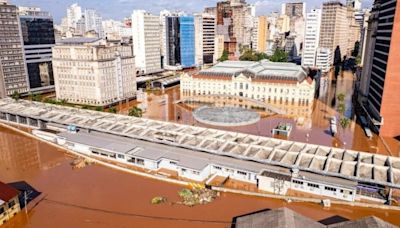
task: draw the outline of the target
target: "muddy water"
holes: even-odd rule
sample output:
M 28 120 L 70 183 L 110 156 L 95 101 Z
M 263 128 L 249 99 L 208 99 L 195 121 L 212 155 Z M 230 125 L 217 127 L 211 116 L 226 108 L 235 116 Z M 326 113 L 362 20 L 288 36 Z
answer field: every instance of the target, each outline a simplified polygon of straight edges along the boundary
M 177 193 L 181 186 L 160 182 L 113 170 L 105 167 L 94 165 L 78 170 L 71 168 L 70 163 L 73 159 L 62 151 L 48 145 L 26 137 L 12 131 L 0 128 L 0 181 L 9 182 L 25 180 L 42 193 L 45 200 L 40 201 L 28 214 L 22 213 L 7 223 L 4 227 L 8 228 L 21 227 L 55 227 L 59 228 L 68 227 L 207 227 L 230 227 L 231 217 L 262 209 L 269 208 L 288 207 L 304 215 L 317 220 L 323 219 L 338 214 L 349 219 L 354 219 L 370 215 L 374 215 L 396 224 L 400 224 L 400 212 L 337 206 L 325 210 L 319 205 L 304 203 L 288 203 L 278 200 L 250 197 L 232 194 L 224 194 L 212 204 L 190 208 L 175 204 L 153 205 L 149 203 L 153 196 L 166 196 L 171 203 L 178 200 Z

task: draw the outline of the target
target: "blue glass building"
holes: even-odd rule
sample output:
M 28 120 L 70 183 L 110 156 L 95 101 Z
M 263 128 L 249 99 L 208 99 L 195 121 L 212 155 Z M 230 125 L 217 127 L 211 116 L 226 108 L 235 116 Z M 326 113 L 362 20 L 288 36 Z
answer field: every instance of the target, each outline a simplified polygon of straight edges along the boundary
M 181 66 L 184 68 L 192 67 L 195 66 L 195 38 L 194 17 L 192 16 L 182 16 L 179 18 L 180 24 L 180 48 Z

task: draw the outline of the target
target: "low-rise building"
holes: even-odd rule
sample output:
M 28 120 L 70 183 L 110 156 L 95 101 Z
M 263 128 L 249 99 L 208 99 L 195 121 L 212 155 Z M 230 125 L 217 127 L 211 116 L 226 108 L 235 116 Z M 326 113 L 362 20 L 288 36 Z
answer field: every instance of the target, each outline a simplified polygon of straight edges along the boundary
M 316 67 L 319 69 L 324 73 L 329 72 L 332 67 L 333 59 L 332 51 L 330 49 L 326 48 L 319 48 L 317 49 L 316 58 Z
M 292 63 L 275 63 L 264 60 L 259 62 L 241 61 L 228 61 L 220 63 L 213 67 L 199 72 L 193 75 L 186 73 L 181 76 L 181 97 L 189 97 L 199 95 L 226 95 L 243 97 L 260 101 L 271 104 L 283 105 L 286 104 L 296 104 L 307 105 L 312 104 L 314 98 L 315 88 L 315 82 L 308 77 L 308 74 L 302 67 Z
M 19 193 L 17 190 L 6 184 L 2 182 L 0 182 L 0 225 L 4 224 L 5 223 L 10 219 L 16 215 L 21 209 L 20 210 L 20 205 L 18 197 Z
M 105 40 L 96 38 L 70 38 L 60 41 L 53 49 L 53 64 L 56 92 L 57 99 L 73 103 L 99 106 L 103 106 L 134 97 L 136 93 L 136 78 L 135 65 L 132 45 L 118 42 L 109 42 Z

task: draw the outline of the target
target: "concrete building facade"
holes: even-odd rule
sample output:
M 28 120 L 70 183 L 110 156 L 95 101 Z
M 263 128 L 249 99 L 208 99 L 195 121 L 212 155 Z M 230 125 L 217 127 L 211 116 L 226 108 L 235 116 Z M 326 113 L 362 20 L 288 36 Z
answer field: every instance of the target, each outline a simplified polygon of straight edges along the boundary
M 302 59 L 302 66 L 307 67 L 314 67 L 316 66 L 317 56 L 317 50 L 319 45 L 320 33 L 321 19 L 322 13 L 320 9 L 315 9 L 308 13 L 306 18 L 305 35 L 303 52 Z
M 14 92 L 25 93 L 29 91 L 29 81 L 26 68 L 24 61 L 23 42 L 17 6 L 8 4 L 6 0 L 5 2 L 0 2 L 0 97 L 4 97 L 12 95 Z
M 196 53 L 196 65 L 201 66 L 204 64 L 210 64 L 214 63 L 216 58 L 214 57 L 215 53 L 215 39 L 216 29 L 215 16 L 208 14 L 195 14 L 194 19 L 195 17 L 195 41 L 196 49 L 195 47 Z
M 398 97 L 399 93 L 400 81 L 399 75 L 400 71 L 400 66 L 398 62 L 400 50 L 400 3 L 395 0 L 387 1 L 375 1 L 372 19 L 377 16 L 375 21 L 371 22 L 372 28 L 377 28 L 373 32 L 372 40 L 369 41 L 372 48 L 373 52 L 366 60 L 372 65 L 364 66 L 363 79 L 369 81 L 368 86 L 367 99 L 364 108 L 369 118 L 379 132 L 380 135 L 388 137 L 396 137 L 400 135 L 400 100 Z
M 333 52 L 328 48 L 318 48 L 316 54 L 316 61 L 315 65 L 319 70 L 320 68 L 321 72 L 325 73 L 329 72 L 332 67 L 333 59 Z
M 55 36 L 52 16 L 47 12 L 41 11 L 41 8 L 29 7 L 19 7 L 19 12 L 24 48 L 25 62 L 29 79 L 30 89 L 31 92 L 46 91 L 54 91 L 54 80 L 52 64 L 52 48 L 55 44 Z
M 126 44 L 108 42 L 104 40 L 95 38 L 70 38 L 64 40 L 53 47 L 53 65 L 57 100 L 65 100 L 71 103 L 83 104 L 97 106 L 105 106 L 116 102 L 134 97 L 136 93 L 136 82 L 135 65 L 132 45 Z
M 338 1 L 332 1 L 323 3 L 322 10 L 322 14 L 320 34 L 320 40 L 319 47 L 324 48 L 329 48 L 333 52 L 338 45 L 340 47 L 342 58 L 347 54 L 348 46 L 348 34 L 349 24 L 347 20 L 347 7 Z
M 162 71 L 161 64 L 161 49 L 159 17 L 146 12 L 142 10 L 135 10 L 132 15 L 132 25 L 133 45 L 134 49 L 136 66 L 137 70 L 137 74 L 147 74 L 154 73 Z

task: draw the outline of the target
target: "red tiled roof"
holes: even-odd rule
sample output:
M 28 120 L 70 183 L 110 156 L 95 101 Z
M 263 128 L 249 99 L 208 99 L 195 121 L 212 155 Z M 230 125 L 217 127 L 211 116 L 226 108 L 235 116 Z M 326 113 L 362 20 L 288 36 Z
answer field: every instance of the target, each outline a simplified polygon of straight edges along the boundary
M 0 198 L 2 201 L 7 202 L 11 200 L 12 198 L 16 197 L 19 193 L 19 191 L 8 185 L 2 182 L 0 182 Z

